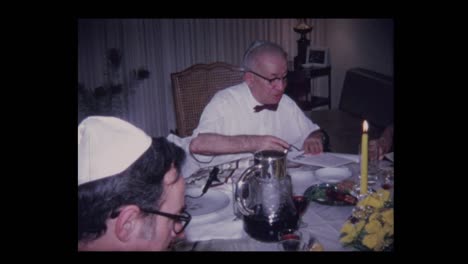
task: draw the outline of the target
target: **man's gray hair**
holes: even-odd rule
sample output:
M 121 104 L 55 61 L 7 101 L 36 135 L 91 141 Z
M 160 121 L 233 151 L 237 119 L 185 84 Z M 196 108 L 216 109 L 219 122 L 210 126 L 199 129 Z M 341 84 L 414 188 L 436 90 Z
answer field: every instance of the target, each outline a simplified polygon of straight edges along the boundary
M 287 58 L 287 54 L 280 45 L 277 44 L 272 42 L 261 40 L 257 40 L 252 43 L 249 47 L 244 54 L 242 65 L 242 67 L 244 71 L 251 70 L 254 65 L 255 65 L 257 56 L 264 53 L 281 54 L 286 60 Z

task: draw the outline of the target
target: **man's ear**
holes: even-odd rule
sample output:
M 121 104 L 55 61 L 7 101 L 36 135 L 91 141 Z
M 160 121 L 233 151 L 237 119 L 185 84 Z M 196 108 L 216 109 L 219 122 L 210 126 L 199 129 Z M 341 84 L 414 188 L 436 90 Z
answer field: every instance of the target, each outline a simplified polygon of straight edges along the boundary
M 115 234 L 118 239 L 123 242 L 130 240 L 132 235 L 138 230 L 138 223 L 139 225 L 138 217 L 140 213 L 140 209 L 134 205 L 125 206 L 121 209 L 115 225 Z
M 168 186 L 174 183 L 176 180 L 178 176 L 176 169 L 175 171 L 174 162 L 173 164 L 172 162 L 171 167 L 165 174 L 163 180 L 164 185 L 167 186 Z
M 247 73 L 244 74 L 243 78 L 245 82 L 246 82 L 248 86 L 250 86 L 253 80 L 253 74 L 247 72 Z

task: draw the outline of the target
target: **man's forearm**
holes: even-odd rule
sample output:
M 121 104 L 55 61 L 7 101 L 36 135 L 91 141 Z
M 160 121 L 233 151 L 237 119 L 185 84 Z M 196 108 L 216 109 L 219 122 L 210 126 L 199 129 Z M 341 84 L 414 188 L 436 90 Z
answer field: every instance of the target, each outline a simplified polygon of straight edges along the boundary
M 195 154 L 208 155 L 231 154 L 243 153 L 247 152 L 251 152 L 255 151 L 255 136 L 241 135 L 231 136 L 227 136 L 218 134 L 210 133 L 201 133 L 195 138 L 191 141 L 190 146 L 190 151 Z

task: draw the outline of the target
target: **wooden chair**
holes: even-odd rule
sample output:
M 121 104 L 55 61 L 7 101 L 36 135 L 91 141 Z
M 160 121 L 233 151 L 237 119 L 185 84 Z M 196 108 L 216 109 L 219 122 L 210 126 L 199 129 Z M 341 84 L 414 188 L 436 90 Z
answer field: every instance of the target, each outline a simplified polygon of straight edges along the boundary
M 172 73 L 171 76 L 174 102 L 176 113 L 176 134 L 181 137 L 190 136 L 195 128 L 197 127 L 204 108 L 208 103 L 217 91 L 242 82 L 243 80 L 243 72 L 239 67 L 222 62 L 217 62 L 208 64 L 196 64 L 180 72 Z

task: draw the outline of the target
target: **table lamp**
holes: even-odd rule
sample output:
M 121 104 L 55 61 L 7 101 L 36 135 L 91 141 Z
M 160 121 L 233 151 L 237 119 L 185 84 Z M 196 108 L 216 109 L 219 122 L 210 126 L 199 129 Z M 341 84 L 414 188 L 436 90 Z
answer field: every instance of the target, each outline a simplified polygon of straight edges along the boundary
M 299 33 L 301 36 L 299 40 L 297 40 L 298 48 L 298 54 L 294 59 L 294 65 L 295 69 L 300 69 L 302 64 L 306 63 L 306 59 L 307 47 L 309 46 L 310 42 L 311 41 L 306 38 L 306 34 L 312 31 L 313 27 L 309 25 L 305 22 L 305 19 L 298 19 L 298 24 L 293 28 L 295 32 Z

